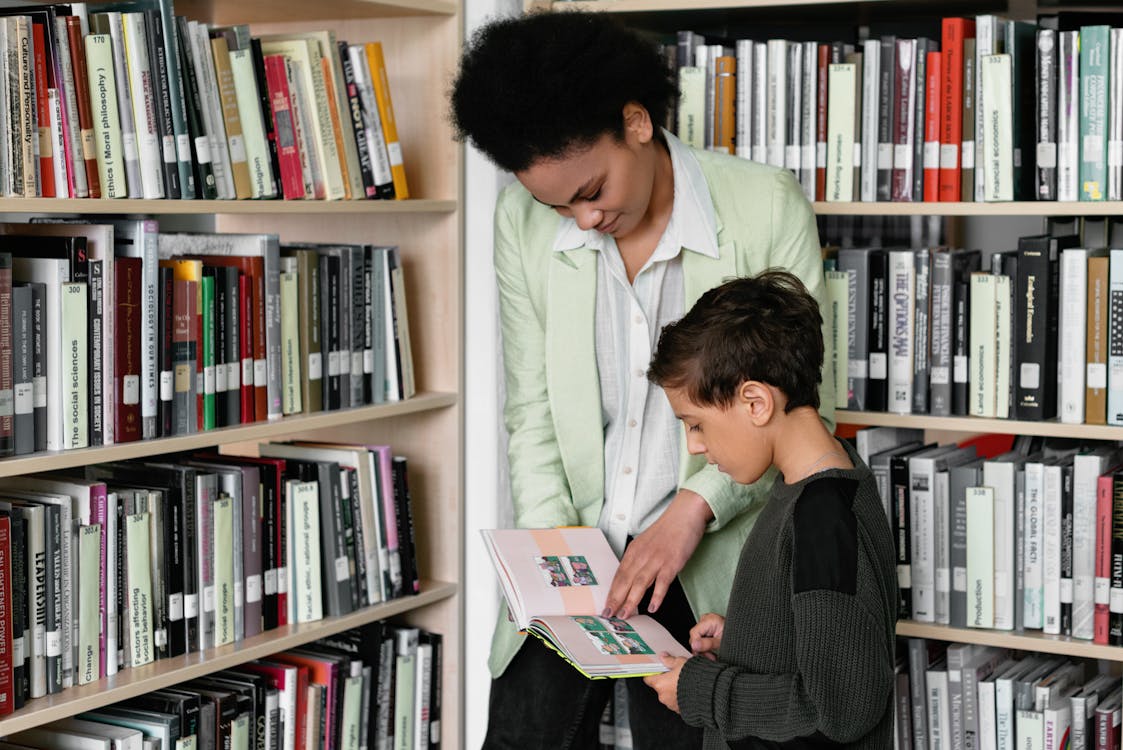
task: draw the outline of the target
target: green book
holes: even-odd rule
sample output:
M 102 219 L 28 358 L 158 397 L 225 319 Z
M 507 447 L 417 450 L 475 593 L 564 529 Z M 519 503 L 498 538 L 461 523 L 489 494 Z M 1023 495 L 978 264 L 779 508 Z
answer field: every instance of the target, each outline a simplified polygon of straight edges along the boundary
M 215 309 L 215 279 L 212 268 L 205 268 L 201 281 L 203 337 L 203 358 L 204 430 L 214 429 L 216 425 L 215 407 L 216 397 L 215 350 L 216 332 Z
M 233 504 L 231 496 L 222 492 L 215 500 L 213 508 L 214 560 L 215 630 L 215 645 L 220 646 L 232 643 L 236 640 L 235 625 L 234 576 L 233 553 Z
M 78 628 L 79 634 L 76 684 L 83 685 L 99 679 L 99 642 L 101 618 L 99 595 L 99 577 L 101 553 L 101 524 L 79 526 L 79 566 L 80 584 L 78 588 Z
M 1080 55 L 1079 76 L 1080 86 L 1079 199 L 1083 201 L 1102 201 L 1106 199 L 1107 168 L 1107 132 L 1110 59 L 1109 50 L 1110 27 L 1103 25 L 1081 27 L 1080 32 Z

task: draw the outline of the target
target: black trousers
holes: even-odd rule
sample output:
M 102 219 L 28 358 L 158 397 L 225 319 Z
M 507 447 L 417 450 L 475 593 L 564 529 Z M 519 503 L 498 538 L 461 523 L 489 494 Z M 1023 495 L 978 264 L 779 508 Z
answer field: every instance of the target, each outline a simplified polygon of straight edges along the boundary
M 598 747 L 600 718 L 617 680 L 589 680 L 534 637 L 526 638 L 521 648 L 503 674 L 492 682 L 489 705 L 488 729 L 484 744 L 484 750 L 594 750 Z M 642 678 L 627 678 L 628 708 L 634 750 L 672 750 L 701 748 L 703 730 L 685 725 L 679 716 L 659 703 L 655 692 L 643 683 Z M 696 622 L 677 577 L 670 587 L 658 612 L 653 615 L 680 643 L 689 648 L 689 630 Z M 639 607 L 640 613 L 645 613 L 651 592 L 649 588 Z

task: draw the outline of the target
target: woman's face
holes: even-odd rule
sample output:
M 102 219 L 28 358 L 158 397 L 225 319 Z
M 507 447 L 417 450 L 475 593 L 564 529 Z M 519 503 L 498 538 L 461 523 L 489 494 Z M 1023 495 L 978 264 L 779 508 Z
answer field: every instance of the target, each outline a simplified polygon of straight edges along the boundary
M 554 209 L 560 216 L 573 218 L 582 230 L 592 229 L 624 240 L 644 219 L 650 210 L 659 148 L 652 139 L 650 120 L 642 108 L 631 116 L 625 108 L 625 136 L 622 141 L 607 133 L 594 143 L 558 158 L 541 160 L 515 175 L 536 200 Z

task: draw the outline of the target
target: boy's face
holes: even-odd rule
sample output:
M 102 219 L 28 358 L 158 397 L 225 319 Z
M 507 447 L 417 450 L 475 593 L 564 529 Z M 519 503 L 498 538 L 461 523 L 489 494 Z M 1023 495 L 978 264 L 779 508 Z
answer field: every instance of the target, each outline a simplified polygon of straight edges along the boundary
M 651 139 L 650 123 L 644 112 L 638 119 L 647 122 L 630 122 L 625 118 L 625 134 L 622 142 L 611 134 L 606 134 L 589 147 L 574 151 L 559 158 L 541 160 L 515 175 L 536 200 L 552 208 L 561 216 L 574 219 L 582 230 L 594 230 L 623 240 L 642 222 L 650 209 L 658 153 Z
M 741 484 L 750 484 L 758 480 L 772 464 L 772 458 L 768 443 L 753 413 L 754 405 L 739 397 L 731 407 L 704 406 L 694 403 L 683 389 L 665 388 L 665 392 L 674 412 L 684 425 L 689 453 L 693 455 L 705 455 L 708 462 Z

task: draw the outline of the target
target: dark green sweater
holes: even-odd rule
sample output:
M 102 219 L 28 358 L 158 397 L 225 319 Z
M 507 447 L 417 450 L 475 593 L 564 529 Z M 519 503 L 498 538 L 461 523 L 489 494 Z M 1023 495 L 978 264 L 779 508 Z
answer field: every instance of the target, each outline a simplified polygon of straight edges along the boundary
M 718 662 L 696 656 L 685 663 L 676 689 L 682 717 L 688 724 L 706 728 L 704 748 L 808 747 L 839 744 L 847 747 L 887 749 L 892 746 L 893 673 L 897 588 L 893 539 L 872 474 L 850 448 L 846 447 L 856 469 L 823 471 L 790 486 L 777 478 L 768 501 L 744 545 L 732 587 Z

